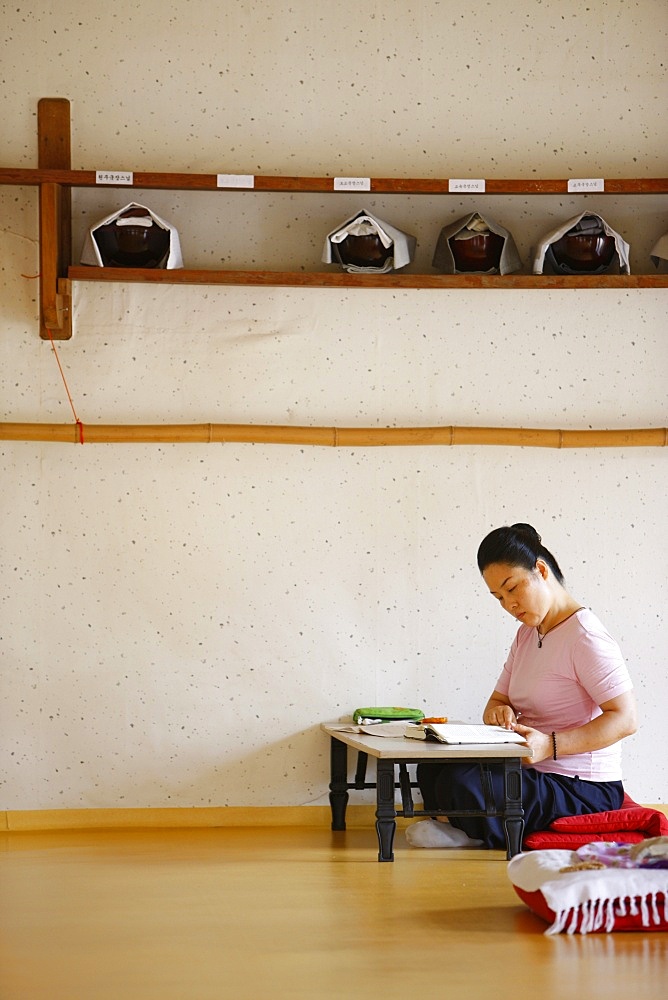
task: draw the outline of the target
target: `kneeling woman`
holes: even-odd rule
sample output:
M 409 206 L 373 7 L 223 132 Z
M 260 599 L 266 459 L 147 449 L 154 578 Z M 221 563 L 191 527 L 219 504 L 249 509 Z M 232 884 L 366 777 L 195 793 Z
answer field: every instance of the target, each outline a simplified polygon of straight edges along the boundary
M 621 741 L 636 731 L 636 709 L 631 680 L 619 647 L 595 615 L 567 593 L 559 565 L 531 525 L 517 524 L 492 531 L 481 543 L 478 553 L 478 567 L 491 593 L 520 624 L 503 671 L 484 710 L 483 723 L 512 729 L 523 736 L 534 754 L 522 772 L 522 796 L 526 834 L 545 829 L 559 817 L 618 809 L 624 797 L 621 768 Z M 479 765 L 425 764 L 418 766 L 417 778 L 426 809 L 442 812 L 485 809 Z M 505 847 L 504 823 L 498 818 L 452 816 L 448 824 L 427 820 L 407 828 L 407 840 L 414 846 L 468 846 Z M 496 802 L 503 802 L 502 774 L 491 770 Z

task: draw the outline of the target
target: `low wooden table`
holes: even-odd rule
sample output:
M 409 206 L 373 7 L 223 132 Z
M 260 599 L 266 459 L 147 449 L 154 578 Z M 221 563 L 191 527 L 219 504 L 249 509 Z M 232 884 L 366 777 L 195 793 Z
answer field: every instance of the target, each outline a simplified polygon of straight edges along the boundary
M 430 741 L 383 737 L 342 731 L 333 724 L 323 724 L 322 729 L 330 738 L 330 776 L 329 795 L 332 817 L 331 829 L 346 830 L 345 816 L 350 790 L 376 789 L 376 826 L 379 847 L 378 862 L 394 861 L 393 846 L 397 816 L 409 817 L 443 815 L 437 811 L 418 809 L 413 806 L 412 789 L 417 785 L 408 775 L 407 765 L 423 763 L 471 762 L 480 763 L 482 778 L 493 764 L 504 769 L 504 807 L 498 808 L 492 797 L 490 782 L 483 780 L 486 810 L 451 811 L 448 815 L 503 818 L 508 859 L 520 852 L 524 823 L 523 819 L 521 761 L 531 756 L 530 748 L 518 744 L 480 745 L 448 745 Z M 357 764 L 354 782 L 348 782 L 348 747 L 357 751 Z M 369 755 L 376 760 L 376 782 L 366 782 L 366 769 Z M 398 787 L 401 792 L 402 808 L 396 809 L 395 791 Z

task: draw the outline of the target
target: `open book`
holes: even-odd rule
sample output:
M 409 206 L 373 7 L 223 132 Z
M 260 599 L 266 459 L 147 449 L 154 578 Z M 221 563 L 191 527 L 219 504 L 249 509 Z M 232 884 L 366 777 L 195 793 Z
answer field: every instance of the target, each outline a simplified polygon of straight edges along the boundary
M 481 725 L 458 723 L 449 723 L 443 724 L 431 723 L 429 724 L 406 727 L 404 736 L 416 739 L 435 739 L 446 744 L 500 744 L 507 743 L 522 744 L 526 742 L 525 738 L 513 731 L 497 726 Z

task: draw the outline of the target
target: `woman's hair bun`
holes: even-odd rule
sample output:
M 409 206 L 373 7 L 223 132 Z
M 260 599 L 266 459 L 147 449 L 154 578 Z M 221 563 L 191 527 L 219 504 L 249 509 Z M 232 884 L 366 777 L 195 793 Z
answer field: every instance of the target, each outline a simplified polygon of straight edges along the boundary
M 509 527 L 505 526 L 495 529 L 484 538 L 479 547 L 477 556 L 478 568 L 482 574 L 490 564 L 500 563 L 522 567 L 529 571 L 534 571 L 539 558 L 545 561 L 550 567 L 558 582 L 563 585 L 563 575 L 555 558 L 542 544 L 541 537 L 532 525 L 520 522 Z
M 541 537 L 533 526 L 529 524 L 520 522 L 512 525 L 512 529 L 517 532 L 529 537 L 534 544 L 541 545 L 542 541 Z

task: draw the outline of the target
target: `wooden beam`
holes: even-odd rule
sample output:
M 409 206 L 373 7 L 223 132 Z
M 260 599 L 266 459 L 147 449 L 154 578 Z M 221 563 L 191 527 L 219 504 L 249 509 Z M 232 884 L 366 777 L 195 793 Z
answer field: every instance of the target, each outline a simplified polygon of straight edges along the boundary
M 69 187 L 51 181 L 40 184 L 40 336 L 44 339 L 68 340 L 72 337 L 70 283 L 66 276 L 71 259 L 71 192 Z M 38 164 L 41 169 L 71 169 L 70 102 L 62 98 L 44 98 L 38 102 Z

